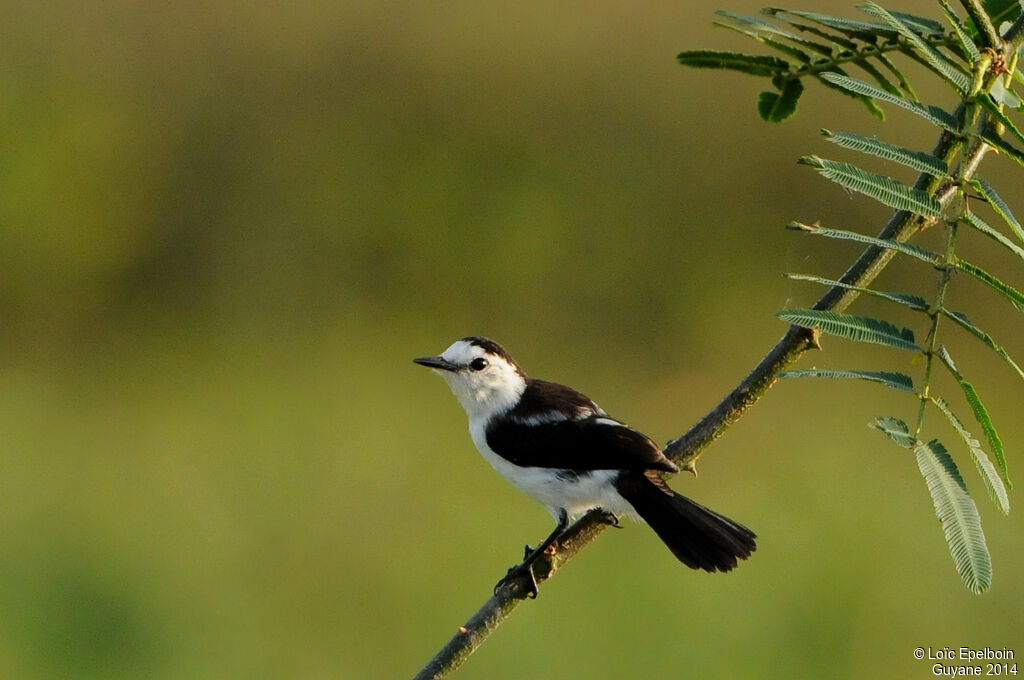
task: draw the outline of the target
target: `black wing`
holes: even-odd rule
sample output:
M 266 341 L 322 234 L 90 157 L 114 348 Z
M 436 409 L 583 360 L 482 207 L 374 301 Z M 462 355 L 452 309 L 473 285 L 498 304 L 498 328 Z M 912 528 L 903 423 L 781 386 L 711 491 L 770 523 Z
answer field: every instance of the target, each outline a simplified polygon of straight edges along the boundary
M 572 418 L 582 418 L 592 415 L 605 415 L 604 411 L 588 397 L 574 389 L 561 384 L 539 379 L 528 379 L 527 386 L 518 403 L 507 415 L 514 420 L 527 420 L 552 413 L 557 408 L 559 412 L 567 415 Z
M 595 415 L 583 419 L 537 424 L 526 424 L 504 419 L 493 423 L 487 430 L 487 444 L 497 454 L 515 464 L 524 467 L 542 467 L 580 471 L 606 469 L 631 470 L 659 470 L 676 473 L 678 469 L 651 440 L 642 434 L 606 416 Z

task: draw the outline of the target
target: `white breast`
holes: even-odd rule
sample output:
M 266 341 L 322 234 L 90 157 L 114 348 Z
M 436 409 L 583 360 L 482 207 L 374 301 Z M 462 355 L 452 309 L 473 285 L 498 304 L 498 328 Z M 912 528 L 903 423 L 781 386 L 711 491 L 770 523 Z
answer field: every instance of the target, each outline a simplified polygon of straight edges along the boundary
M 578 475 L 572 474 L 558 475 L 556 469 L 518 466 L 501 457 L 488 446 L 486 440 L 486 421 L 480 419 L 470 422 L 470 433 L 474 443 L 487 462 L 515 487 L 544 505 L 556 520 L 562 509 L 571 517 L 578 516 L 591 509 L 599 507 L 620 517 L 624 515 L 636 517 L 633 507 L 619 495 L 611 482 L 619 472 L 615 470 L 599 470 Z

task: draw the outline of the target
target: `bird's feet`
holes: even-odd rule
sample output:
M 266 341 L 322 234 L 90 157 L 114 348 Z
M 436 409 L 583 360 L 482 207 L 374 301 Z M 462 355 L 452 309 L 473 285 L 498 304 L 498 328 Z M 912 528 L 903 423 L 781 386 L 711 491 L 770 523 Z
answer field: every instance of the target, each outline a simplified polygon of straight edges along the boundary
M 535 600 L 539 592 L 537 581 L 533 572 L 532 563 L 524 562 L 510 568 L 505 576 L 495 585 L 494 590 L 495 595 L 501 589 L 506 586 L 510 586 L 512 592 L 518 595 L 523 587 L 523 581 L 525 581 L 525 596 Z M 529 546 L 527 546 L 529 552 Z
M 525 596 L 535 600 L 539 592 L 537 580 L 533 570 L 533 564 L 540 556 L 553 557 L 557 551 L 557 541 L 552 540 L 547 542 L 543 549 L 535 549 L 528 545 L 524 546 L 524 557 L 521 563 L 510 568 L 505 576 L 494 587 L 495 594 L 504 586 L 511 586 L 514 593 L 519 594 L 523 588 L 522 583 L 525 579 Z
M 619 529 L 625 528 L 621 524 L 618 516 L 613 513 L 605 512 L 603 518 L 605 523 L 609 524 L 611 527 Z

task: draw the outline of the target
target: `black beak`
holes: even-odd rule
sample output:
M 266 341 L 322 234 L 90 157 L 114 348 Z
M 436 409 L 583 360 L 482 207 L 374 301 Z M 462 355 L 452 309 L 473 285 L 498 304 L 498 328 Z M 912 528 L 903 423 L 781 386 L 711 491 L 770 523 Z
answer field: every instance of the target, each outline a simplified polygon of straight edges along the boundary
M 459 366 L 447 360 L 440 356 L 430 356 L 426 357 L 421 357 L 413 359 L 414 363 L 431 368 L 455 372 L 461 369 Z

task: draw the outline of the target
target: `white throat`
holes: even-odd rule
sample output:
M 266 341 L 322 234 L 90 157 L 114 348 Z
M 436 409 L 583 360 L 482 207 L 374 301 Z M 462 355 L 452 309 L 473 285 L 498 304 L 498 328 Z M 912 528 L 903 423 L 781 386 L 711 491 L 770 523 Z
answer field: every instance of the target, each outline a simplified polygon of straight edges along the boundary
M 445 380 L 471 420 L 488 420 L 492 417 L 507 412 L 517 404 L 526 386 L 526 380 L 516 372 L 510 371 L 501 373 L 486 380 L 470 380 L 466 375 L 439 372 Z
M 516 405 L 526 388 L 526 379 L 515 364 L 496 354 L 485 351 L 482 347 L 465 340 L 454 342 L 441 356 L 453 365 L 465 368 L 456 371 L 436 370 L 445 380 L 472 421 L 483 419 L 485 421 L 496 415 L 505 413 Z M 476 370 L 471 367 L 474 361 L 486 364 L 484 368 Z

